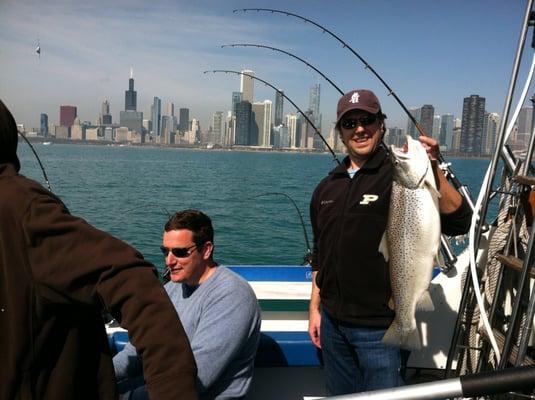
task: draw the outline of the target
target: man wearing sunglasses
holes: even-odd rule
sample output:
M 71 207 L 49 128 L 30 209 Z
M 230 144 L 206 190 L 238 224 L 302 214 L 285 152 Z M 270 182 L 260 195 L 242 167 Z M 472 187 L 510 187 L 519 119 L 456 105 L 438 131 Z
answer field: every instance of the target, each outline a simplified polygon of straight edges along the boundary
M 198 210 L 184 210 L 173 215 L 168 221 L 165 226 L 161 248 L 170 279 L 165 288 L 179 315 L 191 344 L 198 370 L 197 385 L 201 399 L 226 399 L 243 398 L 247 392 L 252 379 L 254 359 L 259 341 L 261 320 L 258 302 L 252 289 L 246 281 L 226 267 L 218 265 L 213 258 L 214 244 L 212 223 L 208 216 Z M 140 361 L 133 346 L 128 343 L 124 349 L 114 357 L 115 372 L 119 380 L 136 377 L 141 372 Z M 145 397 L 144 388 L 140 387 L 133 392 L 130 398 L 140 399 Z
M 314 234 L 313 279 L 309 316 L 309 333 L 314 344 L 323 350 L 328 395 L 339 395 L 398 386 L 404 383 L 400 374 L 401 353 L 399 348 L 382 343 L 381 339 L 395 316 L 387 304 L 391 294 L 388 264 L 378 250 L 381 238 L 386 228 L 392 182 L 392 166 L 381 141 L 386 131 L 385 120 L 379 101 L 372 91 L 359 89 L 348 92 L 338 101 L 336 128 L 347 150 L 347 158 L 317 185 L 311 200 L 310 215 Z M 441 195 L 439 203 L 443 233 L 453 236 L 468 232 L 472 212 L 466 201 L 450 184 L 435 163 L 435 170 Z M 419 137 L 431 159 L 436 159 L 439 144 L 431 137 Z
M 121 325 L 132 332 L 132 340 L 142 353 L 149 392 L 154 399 L 197 399 L 195 362 L 186 335 L 173 306 L 160 284 L 155 267 L 143 259 L 141 254 L 125 243 L 73 216 L 59 198 L 36 182 L 19 174 L 20 164 L 17 154 L 18 135 L 16 122 L 4 103 L 0 100 L 0 359 L 0 399 L 117 399 L 117 389 L 109 347 L 102 315 L 104 311 L 111 313 Z

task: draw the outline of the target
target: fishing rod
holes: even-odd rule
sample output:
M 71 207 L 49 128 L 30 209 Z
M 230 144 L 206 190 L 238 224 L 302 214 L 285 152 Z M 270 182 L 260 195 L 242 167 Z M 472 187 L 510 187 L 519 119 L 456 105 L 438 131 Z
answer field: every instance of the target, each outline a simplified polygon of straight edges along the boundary
M 251 197 L 256 198 L 269 195 L 278 195 L 283 196 L 290 200 L 297 212 L 300 219 L 301 224 L 303 231 L 305 242 L 307 247 L 307 251 L 304 258 L 302 265 L 310 265 L 312 260 L 312 253 L 310 244 L 303 217 L 301 212 L 293 198 L 287 194 L 282 192 L 267 192 Z
M 280 52 L 296 59 L 300 61 L 318 73 L 338 91 L 343 97 L 344 92 L 330 79 L 318 69 L 305 60 L 287 51 L 270 46 L 246 43 L 240 43 L 236 44 L 230 44 L 220 46 L 223 47 L 253 47 L 271 49 L 271 50 Z M 441 249 L 444 260 L 444 265 L 441 265 L 441 269 L 443 273 L 448 274 L 453 270 L 457 260 L 457 258 L 447 238 L 442 233 L 441 238 Z M 388 147 L 384 142 L 384 134 L 381 138 L 381 142 L 386 151 L 389 152 Z
M 283 53 L 300 61 L 315 71 L 319 74 L 328 82 L 343 96 L 344 93 L 335 83 L 319 70 L 315 67 L 305 60 L 291 53 L 281 49 L 269 46 L 257 44 L 243 43 L 237 43 L 235 44 L 227 44 L 221 45 L 221 48 L 228 47 L 251 47 L 264 48 Z
M 227 73 L 231 73 L 246 76 L 253 79 L 257 80 L 272 88 L 281 95 L 293 105 L 300 113 L 319 136 L 328 149 L 332 155 L 334 160 L 340 166 L 340 162 L 336 156 L 336 155 L 326 140 L 309 118 L 285 93 L 274 86 L 268 82 L 253 75 L 237 71 L 229 70 L 209 70 L 202 72 L 205 74 L 210 72 L 215 73 L 221 73 L 219 72 Z
M 281 10 L 262 8 L 246 8 L 242 9 L 234 9 L 232 13 L 242 12 L 246 13 L 247 11 L 268 12 L 272 14 L 277 13 L 297 18 L 318 28 L 324 33 L 328 34 L 342 44 L 343 48 L 346 48 L 364 64 L 365 68 L 369 70 L 383 85 L 388 91 L 388 95 L 392 95 L 422 136 L 428 136 L 428 135 L 393 90 L 386 82 L 364 58 L 360 55 L 348 44 L 333 32 L 316 22 L 297 14 Z M 461 183 L 451 169 L 448 163 L 446 163 L 440 151 L 438 151 L 437 158 L 440 163 L 440 167 L 444 172 L 447 178 L 451 181 L 455 188 L 461 192 L 470 206 L 472 210 L 475 208 L 467 188 L 463 185 Z
M 40 168 L 43 174 L 47 187 L 49 191 L 52 191 L 48 177 L 41 161 L 38 155 L 33 146 L 30 142 L 22 132 L 18 132 L 19 134 L 29 146 L 30 148 L 37 160 Z

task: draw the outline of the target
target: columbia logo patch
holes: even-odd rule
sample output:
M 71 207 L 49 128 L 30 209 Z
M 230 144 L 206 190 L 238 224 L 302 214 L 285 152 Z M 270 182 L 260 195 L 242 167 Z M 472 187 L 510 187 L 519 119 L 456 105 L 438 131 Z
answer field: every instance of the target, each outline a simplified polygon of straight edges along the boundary
M 330 204 L 334 202 L 334 200 L 322 200 L 320 204 L 323 206 L 324 205 Z
M 361 201 L 358 203 L 361 205 L 367 205 L 371 203 L 376 201 L 378 199 L 378 195 L 370 194 L 364 194 L 362 197 Z
M 359 98 L 360 96 L 358 92 L 355 92 L 351 97 L 349 101 L 349 102 L 354 104 L 359 102 Z

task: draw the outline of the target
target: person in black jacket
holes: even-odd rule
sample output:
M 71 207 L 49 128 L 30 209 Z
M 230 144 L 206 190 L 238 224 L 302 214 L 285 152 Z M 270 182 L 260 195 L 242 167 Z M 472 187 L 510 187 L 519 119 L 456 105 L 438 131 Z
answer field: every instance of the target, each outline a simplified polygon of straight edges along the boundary
M 143 366 L 149 392 L 153 399 L 197 399 L 196 379 L 197 369 L 188 339 L 174 307 L 158 279 L 155 267 L 144 259 L 134 248 L 72 215 L 59 198 L 36 182 L 19 174 L 20 163 L 16 153 L 18 140 L 17 128 L 14 117 L 0 100 L 0 358 L 0 399 L 114 399 L 118 397 L 111 353 L 102 316 L 103 311 L 110 312 L 130 333 L 132 341 L 143 357 Z
M 392 165 L 380 140 L 386 131 L 384 115 L 377 97 L 369 90 L 358 89 L 346 93 L 338 102 L 336 127 L 349 155 L 317 185 L 311 200 L 310 215 L 314 236 L 312 293 L 309 311 L 309 334 L 314 344 L 323 350 L 328 395 L 338 395 L 398 386 L 404 383 L 400 374 L 401 353 L 399 348 L 382 343 L 381 339 L 394 317 L 394 312 L 387 306 L 391 293 L 388 264 L 378 250 L 380 241 L 387 224 L 392 183 Z M 471 210 L 467 202 L 450 184 L 435 162 L 434 166 L 441 195 L 439 205 L 443 233 L 452 236 L 468 233 L 471 219 Z M 432 161 L 438 156 L 438 143 L 433 138 L 421 136 L 420 140 Z

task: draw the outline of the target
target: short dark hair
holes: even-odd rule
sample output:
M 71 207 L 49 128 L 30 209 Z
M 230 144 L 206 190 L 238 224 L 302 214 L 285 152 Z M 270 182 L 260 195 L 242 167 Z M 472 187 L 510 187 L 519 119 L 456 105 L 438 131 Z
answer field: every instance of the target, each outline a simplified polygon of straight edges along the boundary
M 164 228 L 166 232 L 173 230 L 187 229 L 193 232 L 193 240 L 196 245 L 200 246 L 209 241 L 213 243 L 214 232 L 211 220 L 208 216 L 199 210 L 192 209 L 188 209 L 177 212 L 169 218 Z
M 14 165 L 16 170 L 20 171 L 20 163 L 17 156 L 18 134 L 17 126 L 14 117 L 4 103 L 0 99 L 0 163 L 10 163 Z

